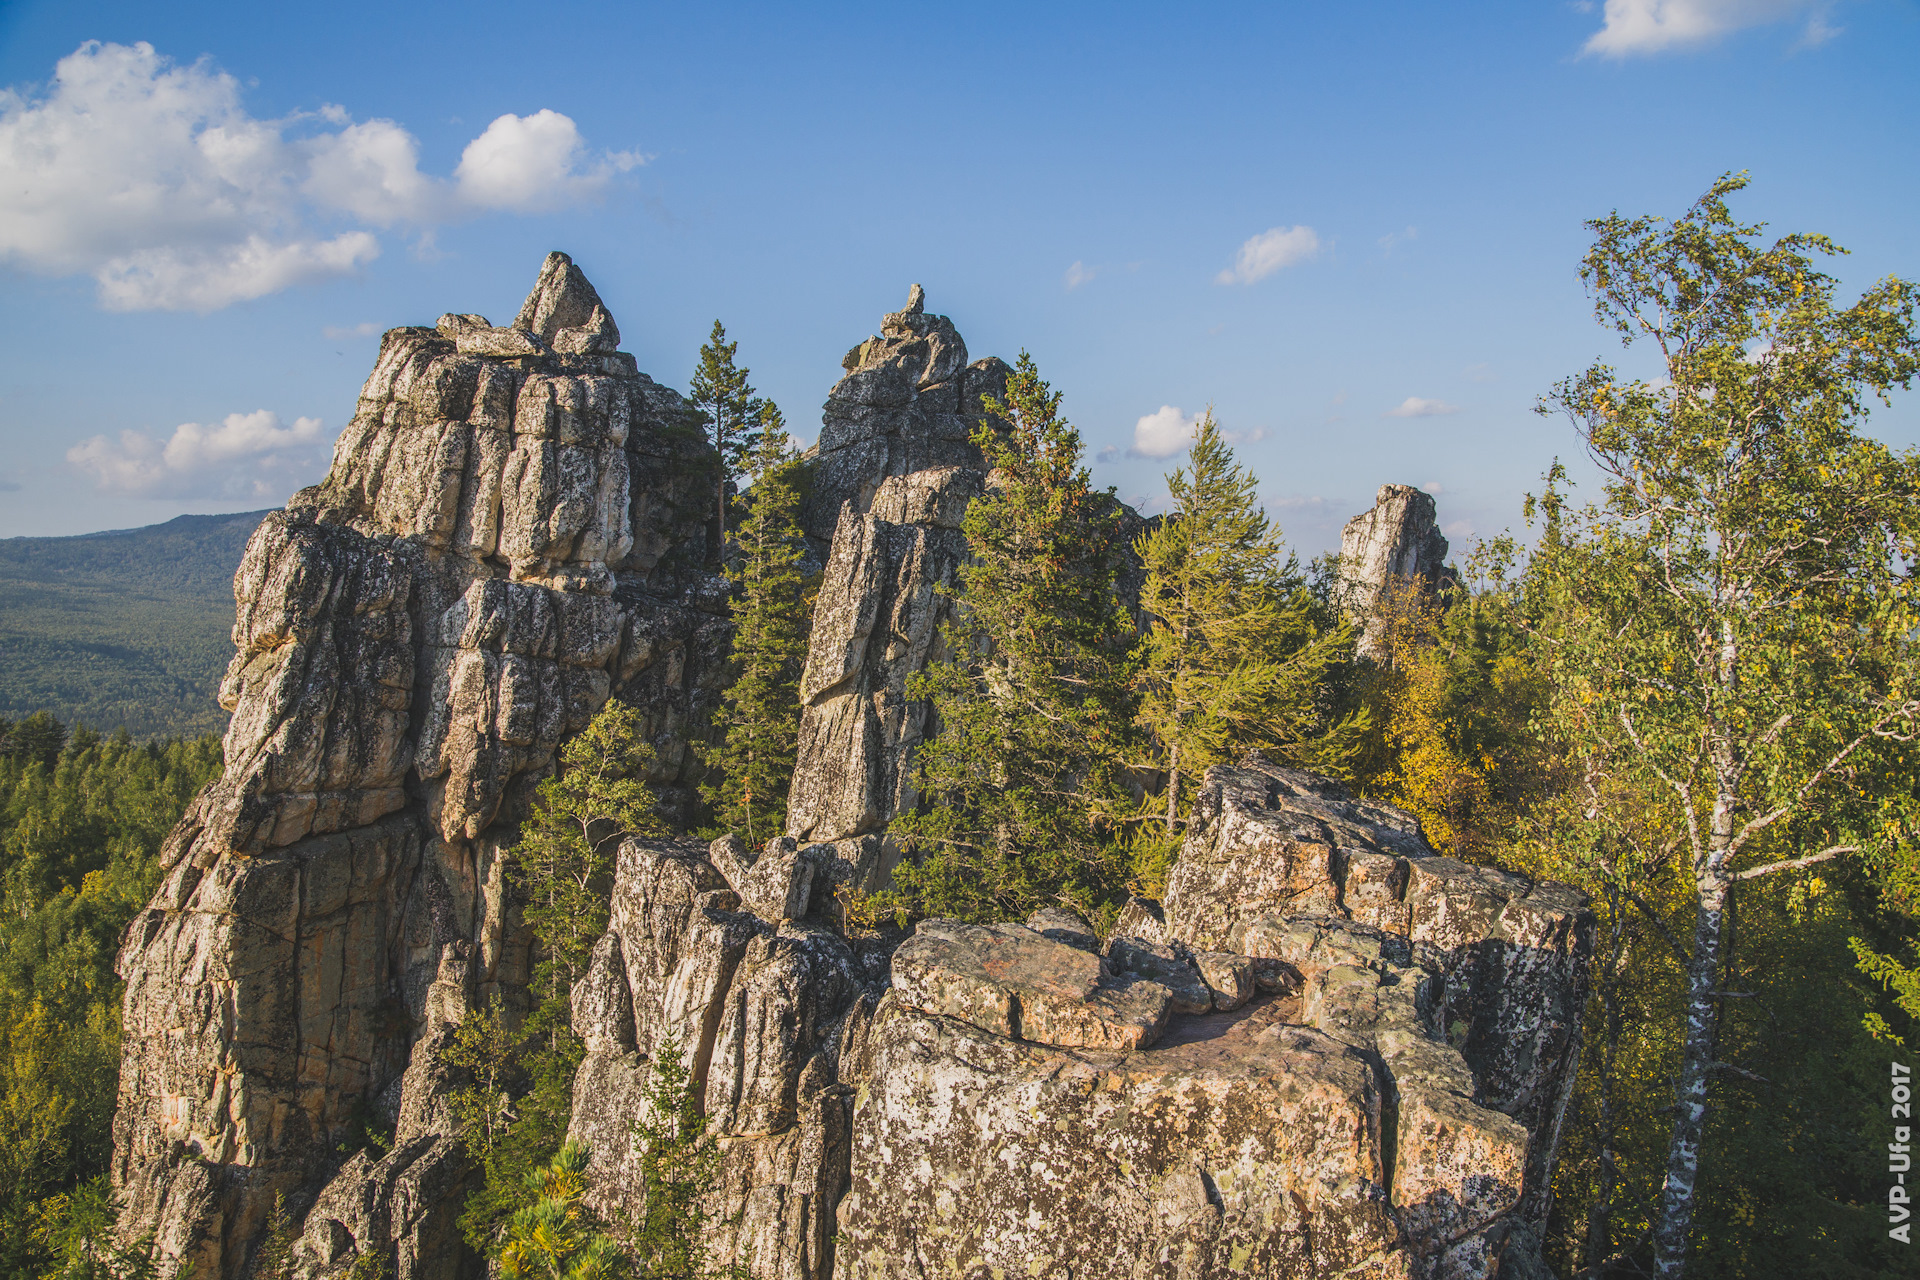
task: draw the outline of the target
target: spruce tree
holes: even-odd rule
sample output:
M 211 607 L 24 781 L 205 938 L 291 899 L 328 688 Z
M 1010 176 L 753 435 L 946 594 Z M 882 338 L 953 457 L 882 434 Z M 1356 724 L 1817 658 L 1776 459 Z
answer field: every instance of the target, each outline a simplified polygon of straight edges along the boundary
M 723 324 L 716 318 L 708 341 L 701 347 L 699 362 L 690 382 L 689 397 L 717 454 L 716 507 L 719 525 L 716 555 L 724 557 L 728 520 L 727 488 L 741 477 L 749 460 L 753 457 L 765 433 L 766 410 L 772 406 L 758 398 L 748 380 L 750 371 L 735 364 L 738 342 L 727 342 Z
M 795 764 L 799 717 L 799 684 L 809 635 L 810 614 L 805 604 L 806 582 L 800 570 L 804 538 L 798 524 L 803 464 L 791 447 L 777 408 L 763 402 L 758 427 L 760 442 L 748 463 L 751 482 L 736 539 L 739 555 L 726 572 L 736 591 L 730 605 L 735 626 L 732 655 L 733 679 L 722 696 L 723 743 L 695 749 L 718 778 L 700 788 L 714 809 L 717 824 L 757 847 L 783 830 L 789 789 Z
M 1119 507 L 1111 492 L 1094 492 L 1081 461 L 1081 437 L 1058 413 L 1060 401 L 1023 351 L 1009 380 L 1005 402 L 983 397 L 987 416 L 973 437 L 994 470 L 988 492 L 970 505 L 963 524 L 972 557 L 958 572 L 959 618 L 944 629 L 947 657 L 910 683 L 908 696 L 930 700 L 938 731 L 917 758 L 923 811 L 896 819 L 891 832 L 916 854 L 896 875 L 902 911 L 986 920 L 1020 915 L 1045 902 L 1072 902 L 1088 910 L 1116 895 L 1125 871 L 1112 819 L 1123 799 L 1122 760 L 1131 728 L 1128 657 L 1136 629 L 1118 598 Z
M 1263 748 L 1290 759 L 1326 766 L 1326 720 L 1320 694 L 1325 672 L 1342 654 L 1346 629 L 1321 624 L 1294 560 L 1285 554 L 1279 532 L 1255 501 L 1256 479 L 1239 465 L 1209 410 L 1190 449 L 1190 466 L 1167 477 L 1174 508 L 1163 521 L 1137 538 L 1135 546 L 1147 572 L 1140 605 L 1154 619 L 1140 645 L 1136 686 L 1142 696 L 1138 721 L 1150 734 L 1154 765 L 1168 777 L 1162 805 L 1166 831 L 1171 837 L 1181 819 L 1186 781 L 1244 749 Z

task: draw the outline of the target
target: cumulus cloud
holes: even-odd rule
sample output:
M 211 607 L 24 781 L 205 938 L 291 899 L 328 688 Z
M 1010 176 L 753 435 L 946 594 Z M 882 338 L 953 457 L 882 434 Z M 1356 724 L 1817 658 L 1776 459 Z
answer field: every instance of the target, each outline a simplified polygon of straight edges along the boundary
M 318 418 L 300 417 L 287 426 L 270 410 L 233 414 L 211 426 L 192 422 L 179 425 L 165 442 L 142 430 L 122 430 L 117 437 L 97 435 L 68 450 L 67 462 L 91 477 L 102 491 L 133 496 L 185 498 L 282 498 L 324 469 L 330 443 Z
M 1099 268 L 1086 266 L 1081 260 L 1076 260 L 1064 273 L 1064 285 L 1067 290 L 1071 291 L 1092 280 L 1099 274 Z
M 1395 408 L 1387 411 L 1386 416 L 1409 418 L 1445 415 L 1460 411 L 1458 406 L 1441 400 L 1410 396 Z
M 1151 459 L 1167 459 L 1185 451 L 1192 442 L 1203 414 L 1186 415 L 1177 406 L 1163 405 L 1156 412 L 1138 418 L 1134 431 L 1134 442 L 1128 452 L 1131 457 Z
M 1273 227 L 1248 239 L 1239 249 L 1233 266 L 1218 273 L 1214 281 L 1219 284 L 1251 284 L 1283 268 L 1313 257 L 1320 249 L 1320 242 L 1314 230 L 1309 226 Z
M 1607 0 L 1603 10 L 1603 26 L 1583 46 L 1586 53 L 1617 57 L 1654 53 L 1703 44 L 1739 30 L 1806 16 L 1801 44 L 1816 45 L 1839 33 L 1823 20 L 1830 0 Z
M 323 335 L 331 341 L 358 339 L 374 336 L 381 332 L 380 326 L 374 322 L 369 321 L 349 326 L 325 326 L 322 331 Z
M 0 229 L 0 263 L 52 275 L 92 275 L 103 307 L 118 310 L 177 309 L 204 311 L 360 269 L 381 251 L 374 229 L 404 226 L 423 233 L 438 224 L 491 211 L 534 214 L 603 196 L 613 176 L 643 161 L 634 152 L 592 153 L 571 119 L 549 110 L 500 117 L 468 145 L 453 176 L 443 179 L 421 172 L 417 139 L 393 120 L 355 121 L 338 105 L 276 119 L 255 118 L 243 107 L 239 81 L 205 61 L 180 66 L 150 46 L 87 42 L 57 64 L 52 82 L 40 89 L 0 91 Z
M 547 108 L 528 116 L 501 115 L 480 136 L 467 145 L 454 175 L 460 197 L 473 207 L 524 213 L 543 213 L 599 199 L 614 172 L 626 172 L 644 162 L 645 157 L 632 151 L 610 152 L 600 159 L 593 158 L 572 119 Z

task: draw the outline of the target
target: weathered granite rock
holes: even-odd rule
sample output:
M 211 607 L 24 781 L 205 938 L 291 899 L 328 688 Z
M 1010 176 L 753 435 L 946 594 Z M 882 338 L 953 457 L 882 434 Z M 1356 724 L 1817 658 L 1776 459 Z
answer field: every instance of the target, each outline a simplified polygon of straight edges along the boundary
M 808 536 L 823 544 L 834 538 L 843 507 L 850 504 L 856 516 L 868 513 L 885 478 L 952 468 L 984 472 L 984 458 L 969 438 L 983 418 L 982 395 L 1003 398 L 1008 367 L 996 357 L 969 363 L 966 345 L 948 318 L 924 313 L 924 291 L 914 285 L 906 309 L 884 316 L 880 335 L 857 344 L 842 361 L 845 375 L 832 390 L 824 409 L 813 484 L 801 519 Z
M 1105 968 L 1097 955 L 1014 924 L 974 926 L 946 920 L 926 920 L 892 958 L 892 985 L 897 999 L 925 1012 L 952 1017 L 1009 1038 L 1069 1048 L 1138 1049 L 1151 1044 L 1166 1026 L 1174 995 L 1166 986 L 1138 973 Z
M 1028 928 L 1054 941 L 1096 953 L 1101 950 L 1099 939 L 1088 922 L 1076 912 L 1059 907 L 1044 907 L 1034 912 L 1025 923 Z
M 1131 1277 L 1408 1276 L 1401 1230 L 1389 1199 L 1379 1079 L 1364 1054 L 1312 1028 L 1289 1024 L 1279 1003 L 1198 1019 L 1144 1051 L 1123 1054 L 1054 1049 L 991 1034 L 968 1022 L 914 1009 L 896 991 L 883 1002 L 868 1037 L 871 1057 L 854 1115 L 851 1188 L 839 1211 L 842 1238 L 835 1275 L 859 1280 L 944 1274 Z
M 1429 594 L 1438 588 L 1444 576 L 1449 544 L 1438 528 L 1433 496 L 1409 486 L 1388 484 L 1379 488 L 1374 506 L 1350 520 L 1342 532 L 1341 567 L 1348 615 L 1364 629 L 1358 650 L 1364 656 L 1378 656 L 1382 639 L 1379 605 L 1387 591 L 1408 589 Z
M 360 1254 L 381 1254 L 400 1280 L 471 1275 L 476 1264 L 453 1226 L 470 1168 L 453 1141 L 443 1094 L 455 1083 L 436 1058 L 447 1027 L 495 992 L 517 1008 L 530 976 L 529 942 L 509 905 L 500 857 L 557 750 L 616 690 L 642 710 L 661 750 L 654 781 L 671 800 L 691 794 L 686 740 L 718 678 L 725 641 L 724 585 L 705 576 L 704 447 L 676 429 L 680 398 L 639 374 L 592 287 L 564 255 L 552 255 L 514 328 L 462 313 L 388 334 L 325 480 L 261 523 L 236 574 L 235 657 L 220 691 L 231 718 L 224 775 L 197 798 L 162 851 L 166 882 L 126 935 L 118 965 L 128 984 L 114 1176 L 126 1199 L 125 1235 L 155 1231 L 167 1271 L 184 1262 L 208 1280 L 243 1274 L 277 1193 L 302 1223 L 301 1274 L 343 1273 Z M 395 1126 L 395 1147 L 379 1161 L 340 1152 L 369 1119 Z
M 1066 947 L 1037 953 L 1031 931 L 1008 925 L 970 932 L 932 921 L 895 954 L 894 983 L 869 1030 L 852 1127 L 850 1192 L 840 1206 L 837 1275 L 882 1278 L 936 1273 L 1198 1277 L 1362 1275 L 1450 1279 L 1524 1273 L 1536 1258 L 1561 1104 L 1572 1081 L 1593 918 L 1579 894 L 1434 857 L 1409 815 L 1355 801 L 1332 783 L 1253 758 L 1242 768 L 1210 770 L 1165 903 L 1131 902 L 1122 919 L 1164 928 L 1166 942 L 1119 934 L 1108 946 L 1105 971 L 1091 971 Z M 1068 1007 L 1117 974 L 1145 972 L 1193 991 L 1159 1036 L 1130 1049 L 1028 1035 L 1016 1014 L 1029 987 Z
M 710 1205 L 715 1256 L 739 1262 L 762 1280 L 824 1280 L 831 1273 L 834 1209 L 846 1187 L 852 1084 L 844 1074 L 850 1046 L 860 1044 L 881 987 L 847 941 L 814 919 L 786 916 L 794 900 L 750 883 L 731 886 L 700 846 L 684 842 L 627 840 L 619 851 L 610 926 L 574 996 L 574 1022 L 589 1050 L 576 1081 L 571 1136 L 590 1143 L 593 1202 L 602 1209 L 633 1211 L 641 1204 L 642 1168 L 627 1125 L 642 1109 L 653 1062 L 666 1052 L 681 1052 L 722 1154 L 720 1183 Z M 776 841 L 749 866 L 730 849 L 722 856 L 746 882 L 765 875 L 769 861 L 805 867 L 810 860 L 788 842 Z M 759 902 L 784 918 L 766 918 L 744 908 Z

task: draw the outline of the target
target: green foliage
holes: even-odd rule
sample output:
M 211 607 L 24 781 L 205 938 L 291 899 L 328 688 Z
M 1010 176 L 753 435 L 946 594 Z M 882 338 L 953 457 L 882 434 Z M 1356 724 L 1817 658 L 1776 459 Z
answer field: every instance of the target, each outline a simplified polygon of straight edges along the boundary
M 515 1114 L 508 1090 L 522 1076 L 521 1051 L 531 1033 L 523 1026 L 511 1026 L 501 998 L 496 991 L 483 1008 L 468 1010 L 442 1055 L 443 1063 L 465 1074 L 470 1082 L 450 1092 L 447 1102 L 468 1152 L 485 1159 L 508 1132 Z
M 541 783 L 519 843 L 506 852 L 510 875 L 526 896 L 523 916 L 539 942 L 534 987 L 539 1003 L 523 1019 L 495 995 L 484 1009 L 470 1011 L 452 1036 L 444 1059 L 469 1077 L 449 1098 L 468 1149 L 483 1164 L 484 1182 L 465 1202 L 460 1219 L 463 1236 L 476 1250 L 501 1259 L 514 1223 L 540 1203 L 539 1189 L 559 1161 L 570 1115 L 573 1079 L 585 1050 L 570 1026 L 570 995 L 609 919 L 611 854 L 623 836 L 662 831 L 644 774 L 653 754 L 643 738 L 644 721 L 636 708 L 611 700 L 581 733 L 562 747 L 559 772 Z M 537 1250 L 524 1254 L 524 1266 L 544 1265 Z
M 606 926 L 611 853 L 621 835 L 662 833 L 665 828 L 655 812 L 657 801 L 644 778 L 654 753 L 644 738 L 644 718 L 636 708 L 615 700 L 608 702 L 581 733 L 562 747 L 558 772 L 542 781 L 518 843 L 508 851 L 508 866 L 527 899 L 523 917 L 541 942 L 543 957 L 536 971 L 536 986 L 544 1000 L 564 1000 Z
M 703 1202 L 719 1177 L 719 1153 L 691 1087 L 691 1081 L 679 1044 L 669 1039 L 659 1047 L 645 1091 L 641 1115 L 630 1124 L 632 1139 L 641 1151 L 643 1202 L 640 1218 L 631 1222 L 627 1245 L 634 1259 L 637 1280 L 733 1280 L 746 1274 L 743 1267 L 712 1262 L 703 1241 L 708 1220 Z
M 105 1173 L 77 1185 L 71 1192 L 51 1196 L 37 1204 L 33 1237 L 47 1259 L 40 1274 L 43 1280 L 154 1280 L 159 1271 L 153 1258 L 153 1237 L 149 1235 L 123 1248 L 114 1242 L 117 1208 Z
M 947 654 L 909 684 L 909 697 L 930 700 L 940 732 L 918 752 L 922 812 L 896 818 L 891 831 L 916 853 L 896 874 L 896 911 L 981 920 L 1023 915 L 1041 903 L 1066 902 L 1091 910 L 1121 893 L 1128 860 L 1114 819 L 1132 800 L 1123 766 L 1134 718 L 1129 657 L 1137 632 L 1116 594 L 1121 513 L 1111 494 L 1092 491 L 1077 431 L 1058 416 L 1059 400 L 1023 352 L 1008 382 L 1006 403 L 984 397 L 988 417 L 974 436 L 995 472 L 995 484 L 967 510 L 963 526 L 973 558 L 959 569 L 959 618 L 943 630 Z
M 276 1192 L 273 1205 L 269 1215 L 267 1232 L 256 1252 L 253 1267 L 254 1280 L 289 1280 L 292 1264 L 292 1251 L 296 1236 L 285 1203 L 284 1194 Z
M 510 1218 L 499 1255 L 500 1273 L 507 1280 L 606 1280 L 621 1273 L 623 1259 L 617 1246 L 601 1229 L 585 1202 L 588 1149 L 583 1143 L 566 1141 L 545 1166 L 526 1175 L 526 1204 Z
M 73 537 L 0 539 L 0 717 L 17 719 L 37 710 L 109 730 L 125 727 L 135 739 L 221 732 L 228 718 L 216 703 L 218 684 L 233 653 L 230 631 L 234 607 L 231 581 L 248 539 L 265 512 L 187 517 L 140 529 Z
M 1760 245 L 1760 227 L 1735 222 L 1725 202 L 1745 179 L 1722 178 L 1679 220 L 1604 218 L 1590 224 L 1597 239 L 1582 268 L 1600 318 L 1629 342 L 1649 341 L 1662 357 L 1660 382 L 1626 378 L 1602 363 L 1560 384 L 1542 405 L 1571 419 L 1604 478 L 1601 501 L 1574 509 L 1556 469 L 1543 506 L 1550 527 L 1523 580 L 1549 686 L 1541 727 L 1565 751 L 1570 785 L 1544 842 L 1540 871 L 1599 887 L 1642 916 L 1675 958 L 1678 976 L 1658 998 L 1662 1062 L 1673 1087 L 1660 1199 L 1646 1220 L 1654 1273 L 1679 1276 L 1693 1238 L 1727 1208 L 1703 1191 L 1730 1179 L 1711 1165 L 1736 1071 L 1726 1038 L 1726 978 L 1736 952 L 1735 916 L 1820 878 L 1812 867 L 1883 847 L 1913 788 L 1903 753 L 1918 709 L 1909 638 L 1917 621 L 1905 568 L 1920 549 L 1920 461 L 1856 432 L 1871 398 L 1908 384 L 1920 363 L 1913 285 L 1888 279 L 1845 308 L 1811 255 L 1839 251 L 1823 237 L 1799 235 Z
M 695 745 L 695 750 L 715 776 L 700 788 L 722 830 L 734 832 L 755 848 L 784 831 L 788 792 L 795 764 L 800 707 L 799 686 L 810 629 L 807 584 L 799 568 L 805 547 L 797 519 L 804 481 L 804 463 L 795 456 L 774 409 L 761 442 L 750 461 L 751 486 L 746 501 L 746 516 L 736 531 L 737 556 L 726 569 L 735 591 L 730 606 L 734 623 L 730 679 L 716 720 L 725 733 L 718 746 Z
M 689 384 L 688 400 L 700 416 L 706 436 L 718 455 L 716 510 L 719 521 L 719 546 L 724 548 L 728 526 L 728 489 L 744 475 L 748 466 L 772 433 L 784 434 L 778 409 L 770 402 L 758 397 L 749 382 L 750 371 L 735 364 L 738 342 L 727 342 L 724 326 L 716 319 L 708 341 L 701 347 L 698 364 Z
M 160 845 L 196 791 L 221 769 L 218 739 L 134 744 L 124 732 L 110 738 L 67 728 L 48 715 L 8 725 L 0 752 L 0 1187 L 0 1274 L 39 1274 L 55 1264 L 98 1208 L 96 1192 L 87 1189 L 108 1164 L 118 1075 L 122 987 L 112 969 L 121 934 L 158 886 Z M 97 1242 L 82 1249 L 87 1266 L 132 1266 Z
M 1350 629 L 1327 620 L 1255 497 L 1257 480 L 1239 466 L 1209 410 L 1190 449 L 1190 465 L 1167 477 L 1173 510 L 1135 542 L 1146 572 L 1140 604 L 1152 620 L 1140 646 L 1135 687 L 1142 693 L 1138 721 L 1149 733 L 1153 767 L 1165 774 L 1164 826 L 1171 834 L 1182 820 L 1183 782 L 1250 749 L 1264 749 L 1276 757 L 1342 774 L 1347 734 L 1331 723 L 1324 695 L 1328 668 L 1350 655 Z
M 1491 859 L 1526 813 L 1559 783 L 1554 747 L 1534 732 L 1546 691 L 1537 651 L 1518 612 L 1515 592 L 1503 586 L 1455 587 L 1439 602 L 1411 584 L 1393 583 L 1379 596 L 1374 620 L 1379 643 L 1377 658 L 1360 672 L 1358 721 L 1364 726 L 1354 763 L 1354 779 L 1366 794 L 1414 812 L 1435 849 L 1473 861 Z

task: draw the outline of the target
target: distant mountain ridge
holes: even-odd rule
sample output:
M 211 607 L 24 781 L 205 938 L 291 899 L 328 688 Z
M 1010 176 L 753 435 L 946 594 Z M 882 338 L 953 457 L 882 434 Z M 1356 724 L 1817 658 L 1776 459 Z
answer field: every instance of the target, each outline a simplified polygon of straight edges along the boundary
M 184 515 L 158 525 L 75 536 L 0 538 L 0 716 L 12 719 L 43 710 L 106 733 L 124 727 L 136 738 L 220 732 L 228 717 L 215 702 L 219 683 L 231 654 L 232 578 L 250 536 L 267 511 L 217 515 Z

